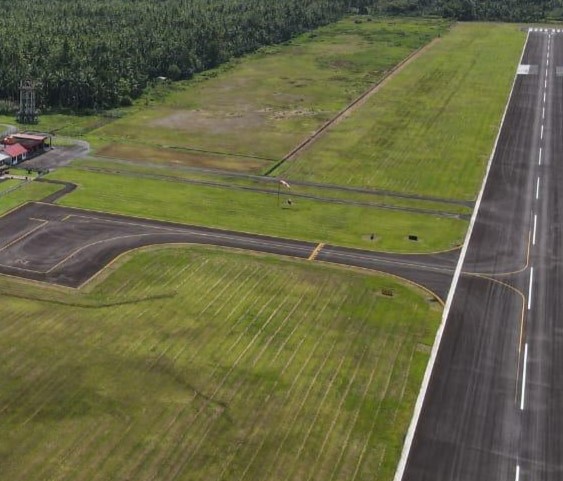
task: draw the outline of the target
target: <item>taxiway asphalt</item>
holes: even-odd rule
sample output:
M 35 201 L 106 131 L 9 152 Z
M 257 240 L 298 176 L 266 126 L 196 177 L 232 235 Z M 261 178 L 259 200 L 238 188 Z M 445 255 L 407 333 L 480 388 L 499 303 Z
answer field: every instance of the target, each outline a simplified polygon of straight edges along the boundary
M 78 287 L 83 284 L 119 255 L 130 250 L 148 245 L 185 243 L 220 246 L 308 259 L 314 256 L 317 261 L 357 267 L 398 275 L 427 288 L 443 301 L 446 297 L 458 256 L 458 250 L 432 255 L 412 255 L 390 254 L 344 248 L 301 241 L 137 218 L 64 207 L 48 203 L 29 203 L 0 218 L 0 273 L 40 281 L 71 287 Z

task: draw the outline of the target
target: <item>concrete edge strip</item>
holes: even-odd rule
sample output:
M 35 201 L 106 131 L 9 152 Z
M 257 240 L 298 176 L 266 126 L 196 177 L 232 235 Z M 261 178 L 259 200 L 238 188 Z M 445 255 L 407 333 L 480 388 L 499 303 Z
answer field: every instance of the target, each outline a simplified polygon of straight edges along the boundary
M 412 419 L 408 429 L 400 459 L 394 477 L 394 481 L 401 481 L 405 470 L 424 401 L 445 328 L 450 309 L 459 279 L 473 229 L 477 216 L 487 182 L 492 164 L 503 127 L 508 108 L 512 99 L 514 88 L 518 74 L 516 68 L 510 92 L 503 114 L 499 128 L 487 166 L 486 171 L 469 226 L 461 253 L 459 258 L 445 305 L 441 322 L 437 332 L 434 344 L 432 348 L 431 354 L 415 406 Z M 528 43 L 530 32 L 528 31 L 521 55 L 518 65 L 521 64 Z

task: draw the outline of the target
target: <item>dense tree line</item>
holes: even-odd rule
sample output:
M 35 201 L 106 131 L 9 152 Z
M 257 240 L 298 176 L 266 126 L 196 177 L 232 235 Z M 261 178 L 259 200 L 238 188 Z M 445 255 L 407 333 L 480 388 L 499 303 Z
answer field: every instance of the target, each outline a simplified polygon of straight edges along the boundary
M 371 11 L 393 15 L 401 15 L 432 14 L 464 21 L 479 20 L 498 20 L 512 22 L 531 22 L 543 20 L 548 13 L 556 7 L 558 2 L 547 0 L 381 0 L 377 2 L 370 1 Z
M 229 59 L 255 50 L 263 45 L 286 41 L 297 34 L 334 21 L 351 11 L 374 14 L 434 14 L 464 19 L 485 19 L 526 20 L 543 16 L 547 3 L 543 0 L 264 0 L 19 0 L 0 0 L 0 99 L 17 99 L 20 79 L 31 78 L 38 80 L 40 102 L 45 107 L 80 109 L 104 109 L 127 104 L 140 95 L 152 78 L 164 76 L 175 80 L 189 78 L 196 72 L 214 67 Z
M 38 79 L 40 87 L 39 97 L 46 106 L 80 109 L 102 109 L 127 104 L 141 93 L 149 80 L 164 75 L 173 79 L 189 78 L 193 73 L 214 67 L 230 58 L 250 52 L 263 45 L 285 41 L 297 34 L 336 20 L 348 10 L 350 0 L 48 0 L 0 0 L 0 98 L 17 98 L 19 80 L 27 77 Z

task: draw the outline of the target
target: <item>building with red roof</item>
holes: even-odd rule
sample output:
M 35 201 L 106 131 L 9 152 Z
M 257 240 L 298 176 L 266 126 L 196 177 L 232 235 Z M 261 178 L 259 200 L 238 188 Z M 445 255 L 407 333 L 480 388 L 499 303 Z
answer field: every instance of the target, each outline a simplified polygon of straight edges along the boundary
M 18 143 L 12 144 L 4 145 L 2 150 L 0 150 L 3 153 L 7 155 L 11 158 L 11 165 L 15 165 L 21 162 L 27 158 L 28 150 L 22 145 Z
M 24 133 L 17 133 L 10 135 L 4 139 L 4 144 L 20 144 L 24 146 L 29 153 L 35 152 L 40 150 L 44 150 L 51 146 L 50 136 L 42 134 Z

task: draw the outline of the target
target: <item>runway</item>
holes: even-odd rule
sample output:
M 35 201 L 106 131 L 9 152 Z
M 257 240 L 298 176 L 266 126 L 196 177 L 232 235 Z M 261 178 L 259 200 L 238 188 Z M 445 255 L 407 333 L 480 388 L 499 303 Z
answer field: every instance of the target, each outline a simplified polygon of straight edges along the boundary
M 561 163 L 563 142 L 563 32 L 530 31 L 503 124 L 459 279 L 419 417 L 413 427 L 412 445 L 408 438 L 396 479 L 406 481 L 563 480 L 563 326 L 562 231 L 563 197 L 559 195 L 559 186 L 563 185 L 563 167 Z

